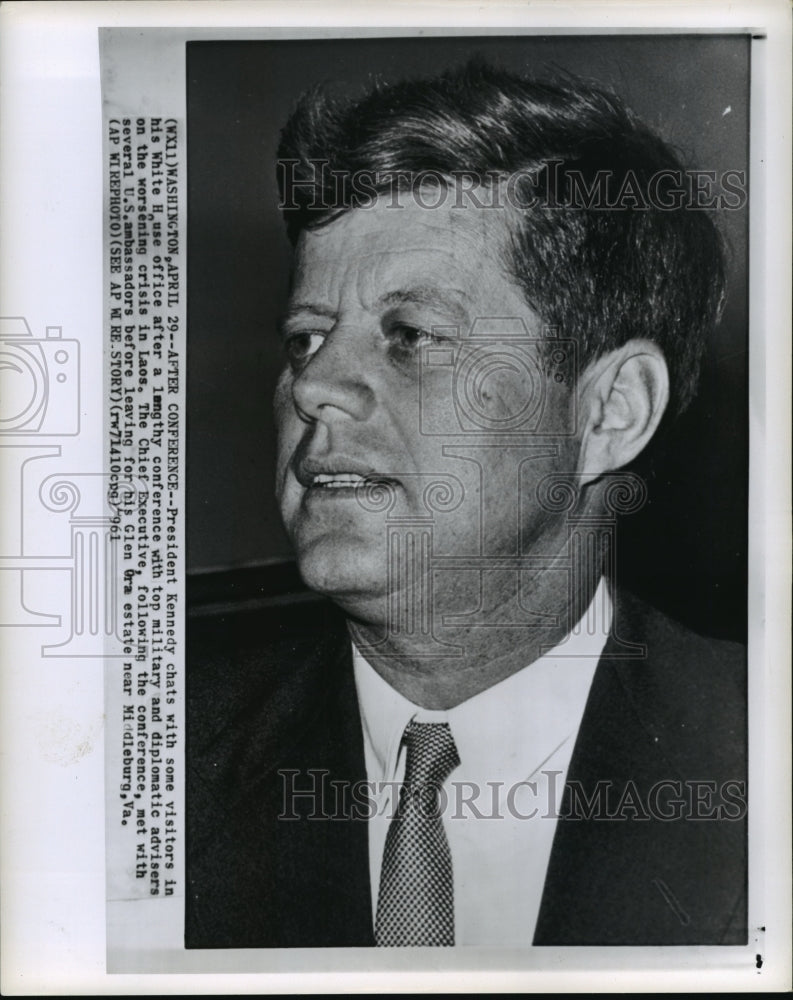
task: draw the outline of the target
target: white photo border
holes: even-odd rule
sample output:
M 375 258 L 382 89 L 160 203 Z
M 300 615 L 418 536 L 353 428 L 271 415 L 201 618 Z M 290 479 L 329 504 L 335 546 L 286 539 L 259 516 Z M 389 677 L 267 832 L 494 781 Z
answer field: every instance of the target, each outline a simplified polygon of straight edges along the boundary
M 413 991 L 481 991 L 772 990 L 789 986 L 790 968 L 790 491 L 790 143 L 790 11 L 783 2 L 731 5 L 534 4 L 519 10 L 508 4 L 417 3 L 395 7 L 311 2 L 301 8 L 277 2 L 187 5 L 176 3 L 8 3 L 0 14 L 2 219 L 0 297 L 4 315 L 24 315 L 35 335 L 56 324 L 81 345 L 81 432 L 68 451 L 68 467 L 103 470 L 102 171 L 98 27 L 176 28 L 181 37 L 277 37 L 387 34 L 525 31 L 606 33 L 635 32 L 749 32 L 753 35 L 751 104 L 749 664 L 750 762 L 750 944 L 745 948 L 583 949 L 532 949 L 521 952 L 466 949 L 464 956 L 432 951 L 419 969 L 413 955 L 401 965 L 372 949 L 277 951 L 184 952 L 183 972 L 171 972 L 168 959 L 145 974 L 105 973 L 104 703 L 102 660 L 41 658 L 38 630 L 2 629 L 2 666 L 2 989 L 6 995 Z

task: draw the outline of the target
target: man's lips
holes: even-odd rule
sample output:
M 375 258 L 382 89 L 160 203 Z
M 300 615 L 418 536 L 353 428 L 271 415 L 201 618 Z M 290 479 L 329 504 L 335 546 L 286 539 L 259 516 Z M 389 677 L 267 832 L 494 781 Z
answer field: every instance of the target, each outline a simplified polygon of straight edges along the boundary
M 292 463 L 297 481 L 306 489 L 355 489 L 369 484 L 380 483 L 396 483 L 394 479 L 376 471 L 369 464 L 344 456 L 325 457 L 321 459 L 306 457 Z
M 332 473 L 330 474 L 319 474 L 315 476 L 311 484 L 310 488 L 336 489 L 341 488 L 355 488 L 368 482 L 366 478 L 353 473 Z

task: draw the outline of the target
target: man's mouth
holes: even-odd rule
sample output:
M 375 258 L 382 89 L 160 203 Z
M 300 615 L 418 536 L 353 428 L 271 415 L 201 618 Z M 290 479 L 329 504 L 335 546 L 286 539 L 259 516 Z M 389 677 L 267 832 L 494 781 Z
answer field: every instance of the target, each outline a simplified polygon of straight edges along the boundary
M 310 491 L 355 490 L 374 485 L 388 483 L 394 484 L 394 480 L 375 471 L 368 463 L 349 456 L 345 457 L 341 456 L 319 458 L 298 456 L 293 465 L 295 477 L 303 488 Z
M 318 473 L 313 476 L 310 485 L 311 488 L 333 489 L 346 488 L 353 488 L 364 485 L 367 481 L 367 478 L 356 473 L 338 472 L 340 473 Z

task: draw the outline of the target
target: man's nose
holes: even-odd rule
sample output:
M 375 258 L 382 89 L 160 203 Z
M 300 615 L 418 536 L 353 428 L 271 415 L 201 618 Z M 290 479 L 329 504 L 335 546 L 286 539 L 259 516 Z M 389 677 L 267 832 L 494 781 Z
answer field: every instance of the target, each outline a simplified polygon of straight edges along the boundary
M 358 328 L 338 324 L 328 335 L 321 346 L 293 381 L 293 396 L 297 410 L 310 420 L 332 420 L 344 416 L 359 420 L 365 420 L 375 406 L 375 395 L 371 380 L 374 360 L 367 336 Z

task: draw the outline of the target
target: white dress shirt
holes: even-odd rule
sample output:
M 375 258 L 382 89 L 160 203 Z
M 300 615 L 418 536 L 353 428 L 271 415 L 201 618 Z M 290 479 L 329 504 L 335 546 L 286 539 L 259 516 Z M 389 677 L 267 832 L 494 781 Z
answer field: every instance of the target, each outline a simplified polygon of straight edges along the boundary
M 606 584 L 602 579 L 590 606 L 565 641 L 518 672 L 451 709 L 437 712 L 420 708 L 392 689 L 353 646 L 355 682 L 362 716 L 367 779 L 374 787 L 378 810 L 368 823 L 373 920 L 376 914 L 380 872 L 386 836 L 398 796 L 393 785 L 403 780 L 406 757 L 400 741 L 408 721 L 449 723 L 461 763 L 442 785 L 447 801 L 443 819 L 452 858 L 455 908 L 455 945 L 526 946 L 533 938 L 565 780 L 594 673 L 611 626 L 612 605 Z

